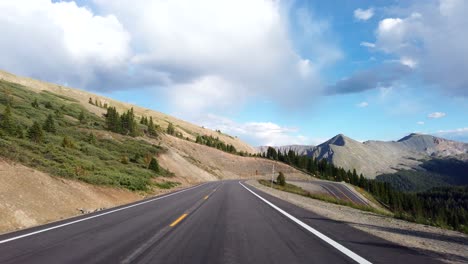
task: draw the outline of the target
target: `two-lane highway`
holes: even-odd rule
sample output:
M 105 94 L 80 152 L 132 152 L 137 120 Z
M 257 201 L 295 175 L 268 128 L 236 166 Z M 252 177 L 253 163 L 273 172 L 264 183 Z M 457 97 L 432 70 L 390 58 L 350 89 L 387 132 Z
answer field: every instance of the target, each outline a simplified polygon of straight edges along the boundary
M 438 263 L 433 260 L 410 249 L 404 248 L 350 227 L 346 224 L 329 220 L 286 202 L 273 197 L 237 181 L 221 181 L 201 185 L 182 191 L 125 206 L 48 225 L 0 236 L 0 263 L 357 263 Z

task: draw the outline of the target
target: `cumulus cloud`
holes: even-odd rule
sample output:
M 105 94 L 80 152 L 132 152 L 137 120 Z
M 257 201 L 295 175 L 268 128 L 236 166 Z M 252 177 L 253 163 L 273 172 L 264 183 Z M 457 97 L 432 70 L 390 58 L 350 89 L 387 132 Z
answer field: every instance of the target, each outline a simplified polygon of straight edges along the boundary
M 237 106 L 252 98 L 271 100 L 284 105 L 293 106 L 299 101 L 307 100 L 319 93 L 323 86 L 320 77 L 320 70 L 340 58 L 341 53 L 322 28 L 327 28 L 328 24 L 311 15 L 307 10 L 291 10 L 279 1 L 253 0 L 230 1 L 207 0 L 199 1 L 157 1 L 141 0 L 137 6 L 131 0 L 95 0 L 98 9 L 105 13 L 114 14 L 131 34 L 133 43 L 140 45 L 131 61 L 145 68 L 168 73 L 171 83 L 164 85 L 173 104 L 194 111 L 223 111 L 229 107 L 228 101 L 237 102 Z M 293 32 L 308 47 L 309 54 L 308 58 L 301 57 L 295 50 L 288 27 L 291 18 L 299 25 L 299 32 Z M 195 98 L 186 98 L 191 94 Z
M 465 33 L 468 22 L 468 17 L 465 13 L 468 8 L 468 1 L 441 0 L 439 1 L 430 1 L 416 2 L 408 7 L 393 10 L 391 16 L 380 21 L 376 31 L 376 48 L 384 52 L 400 58 L 401 63 L 413 68 L 418 67 L 418 71 L 426 82 L 437 86 L 448 94 L 455 95 L 468 96 L 468 75 L 464 73 L 468 67 L 468 37 Z
M 435 112 L 428 114 L 428 118 L 436 119 L 441 118 L 446 116 L 446 113 L 440 112 Z
M 361 42 L 360 45 L 368 48 L 375 48 L 375 44 L 370 42 Z
M 406 76 L 412 71 L 410 67 L 399 63 L 386 63 L 368 70 L 359 71 L 347 78 L 340 80 L 334 84 L 327 87 L 325 93 L 328 95 L 355 93 L 382 87 L 391 87 L 396 81 L 400 80 Z
M 368 102 L 363 101 L 363 102 L 357 104 L 356 106 L 360 108 L 364 108 L 368 106 L 369 105 Z
M 357 8 L 359 9 L 354 10 L 354 17 L 359 20 L 367 21 L 368 20 L 374 16 L 374 10 L 373 8 L 365 9 Z
M 301 134 L 297 128 L 285 127 L 272 122 L 252 122 L 238 123 L 228 118 L 211 114 L 209 114 L 202 117 L 198 122 L 208 128 L 216 130 L 218 129 L 229 134 L 238 136 L 249 143 L 256 146 L 277 146 L 293 144 L 306 144 L 317 143 L 318 141 L 309 138 Z
M 93 9 L 77 5 L 74 1 L 64 2 L 52 2 L 48 0 L 25 0 L 21 1 L 1 1 L 0 34 L 6 37 L 0 43 L 1 68 L 20 74 L 94 90 L 106 91 L 144 87 L 150 87 L 168 92 L 171 104 L 180 105 L 183 100 L 195 111 L 226 109 L 226 99 L 234 95 L 239 102 L 248 100 L 248 96 L 270 100 L 290 106 L 319 94 L 323 86 L 319 75 L 322 70 L 342 57 L 341 51 L 330 36 L 329 23 L 310 14 L 309 10 L 293 10 L 292 6 L 279 1 L 259 0 L 206 0 L 198 1 L 176 0 L 141 0 L 137 2 L 129 0 L 88 0 Z M 291 41 L 292 35 L 308 48 L 307 58 L 300 55 Z M 290 33 L 289 26 L 292 20 L 299 25 L 298 30 Z M 185 97 L 199 94 L 196 99 Z
M 45 0 L 25 0 L 21 1 L 0 1 L 0 9 L 3 14 L 0 18 L 0 33 L 4 36 L 0 44 L 1 68 L 13 72 L 60 83 L 72 83 L 79 86 L 101 85 L 103 79 L 123 80 L 120 76 L 126 72 L 125 62 L 131 57 L 130 44 L 130 35 L 114 15 L 97 16 L 87 8 L 79 7 L 73 2 L 59 2 L 55 3 Z

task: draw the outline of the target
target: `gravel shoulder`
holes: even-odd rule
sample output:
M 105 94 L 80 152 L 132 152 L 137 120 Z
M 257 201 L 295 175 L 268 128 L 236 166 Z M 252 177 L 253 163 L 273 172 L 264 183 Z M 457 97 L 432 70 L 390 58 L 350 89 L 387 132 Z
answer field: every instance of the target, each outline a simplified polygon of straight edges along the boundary
M 269 188 L 260 184 L 255 180 L 248 180 L 248 184 L 264 192 L 330 219 L 343 222 L 355 228 L 400 245 L 412 248 L 422 253 L 448 263 L 468 263 L 468 236 L 462 233 L 424 225 L 413 223 L 352 208 L 320 201 L 298 195 Z

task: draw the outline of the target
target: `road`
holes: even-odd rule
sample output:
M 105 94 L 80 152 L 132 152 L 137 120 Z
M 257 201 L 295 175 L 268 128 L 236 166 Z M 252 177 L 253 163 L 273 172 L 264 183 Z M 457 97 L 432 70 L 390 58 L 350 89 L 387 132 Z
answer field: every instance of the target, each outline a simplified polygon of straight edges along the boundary
M 288 181 L 291 183 L 297 185 L 302 188 L 308 191 L 314 192 L 317 188 L 313 188 L 317 186 L 323 189 L 327 193 L 335 198 L 354 203 L 358 205 L 367 206 L 369 205 L 367 201 L 355 193 L 355 191 L 351 190 L 350 187 L 338 182 L 334 182 L 318 180 L 313 180 L 311 181 Z M 309 188 L 308 189 L 309 185 L 313 185 L 312 188 Z
M 208 183 L 167 195 L 120 207 L 0 236 L 0 263 L 438 263 L 437 261 L 408 248 L 402 247 L 353 228 L 344 223 L 330 220 L 271 196 L 239 181 L 223 181 Z

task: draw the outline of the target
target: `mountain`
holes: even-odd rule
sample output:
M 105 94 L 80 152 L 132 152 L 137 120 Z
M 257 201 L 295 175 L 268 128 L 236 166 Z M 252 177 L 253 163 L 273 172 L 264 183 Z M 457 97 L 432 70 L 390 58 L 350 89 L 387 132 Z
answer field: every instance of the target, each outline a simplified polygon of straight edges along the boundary
M 376 175 L 392 173 L 402 170 L 423 169 L 419 166 L 426 160 L 433 158 L 441 158 L 452 157 L 463 160 L 468 160 L 468 144 L 449 140 L 430 135 L 418 134 L 414 133 L 404 137 L 397 141 L 378 141 L 372 140 L 361 143 L 342 134 L 340 134 L 315 147 L 309 146 L 300 146 L 303 148 L 291 148 L 291 146 L 275 147 L 278 149 L 295 149 L 302 150 L 298 154 L 304 154 L 319 159 L 325 159 L 337 166 L 347 169 L 355 169 L 360 173 L 369 178 L 375 178 Z M 267 148 L 262 146 L 261 150 Z

